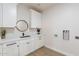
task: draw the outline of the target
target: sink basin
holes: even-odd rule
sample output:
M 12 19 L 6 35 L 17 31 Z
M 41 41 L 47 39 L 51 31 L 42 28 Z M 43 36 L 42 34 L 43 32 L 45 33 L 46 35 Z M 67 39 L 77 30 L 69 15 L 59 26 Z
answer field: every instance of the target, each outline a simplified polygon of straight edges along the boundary
M 21 36 L 20 38 L 24 38 L 29 37 L 31 36 L 29 35 L 25 36 Z

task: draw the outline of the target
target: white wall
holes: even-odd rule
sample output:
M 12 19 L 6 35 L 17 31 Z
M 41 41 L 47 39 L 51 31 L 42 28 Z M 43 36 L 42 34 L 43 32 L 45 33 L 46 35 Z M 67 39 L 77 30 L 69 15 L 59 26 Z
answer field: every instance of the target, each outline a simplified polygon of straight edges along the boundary
M 52 49 L 57 49 L 55 50 L 61 51 L 69 55 L 69 54 L 74 55 L 79 55 L 79 40 L 75 39 L 75 36 L 79 36 L 79 4 L 57 4 L 53 6 L 50 8 L 50 9 L 43 12 L 43 18 L 42 25 L 43 27 L 42 28 L 43 30 L 42 31 L 43 39 L 45 39 L 45 46 Z M 64 30 L 70 30 L 70 40 L 63 40 L 63 36 L 62 31 Z M 59 36 L 57 37 L 53 36 L 56 34 Z

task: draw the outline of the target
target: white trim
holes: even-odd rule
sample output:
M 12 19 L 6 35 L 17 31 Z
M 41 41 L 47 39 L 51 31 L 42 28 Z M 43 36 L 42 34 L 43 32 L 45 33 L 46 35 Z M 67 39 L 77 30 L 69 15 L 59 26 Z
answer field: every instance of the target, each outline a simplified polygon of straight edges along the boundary
M 63 54 L 67 56 L 75 56 L 75 55 L 65 52 L 55 48 L 51 48 L 46 46 L 44 46 L 50 49 L 58 52 Z

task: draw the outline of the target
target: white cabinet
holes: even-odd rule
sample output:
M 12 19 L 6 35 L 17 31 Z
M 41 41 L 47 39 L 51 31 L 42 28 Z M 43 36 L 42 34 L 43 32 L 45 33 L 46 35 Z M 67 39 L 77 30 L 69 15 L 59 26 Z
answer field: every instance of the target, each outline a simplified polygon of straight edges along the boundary
M 2 56 L 2 45 L 0 45 L 0 56 Z
M 44 46 L 44 42 L 42 38 L 40 37 L 42 36 L 38 36 L 39 42 L 39 47 L 43 47 Z
M 36 37 L 34 39 L 34 48 L 35 50 L 39 48 L 39 39 L 40 38 Z
M 19 46 L 19 52 L 20 56 L 27 55 L 32 52 L 33 52 L 38 49 L 42 47 L 43 45 L 42 39 L 41 41 L 39 38 L 40 37 L 36 37 L 34 38 L 22 40 L 20 41 Z
M 0 27 L 14 27 L 16 24 L 17 12 L 16 14 L 17 8 L 17 4 L 13 3 L 4 3 L 0 4 Z
M 41 13 L 38 12 L 32 9 L 30 10 L 31 12 L 31 28 L 41 28 Z
M 17 8 L 16 4 L 17 5 L 18 4 L 13 3 L 3 3 L 3 27 L 14 27 L 16 24 L 17 12 L 16 14 Z
M 3 45 L 3 56 L 17 56 L 18 54 L 18 47 L 17 42 L 9 42 L 4 44 Z
M 42 47 L 44 45 L 43 42 L 43 41 L 40 36 L 38 36 L 34 38 L 34 48 L 35 50 Z
M 17 20 L 26 20 L 29 24 L 30 18 L 30 11 L 27 7 L 26 9 L 26 6 L 19 4 L 17 6 Z
M 2 25 L 2 4 L 0 4 L 0 28 Z
M 23 56 L 27 55 L 32 52 L 33 52 L 38 49 L 42 47 L 43 45 L 43 39 L 42 41 L 38 35 L 37 37 L 31 38 L 23 38 L 19 41 L 12 41 L 4 43 L 1 45 L 0 46 L 0 56 L 3 56 L 1 55 L 6 56 Z
M 31 40 L 29 39 L 27 40 L 21 40 L 20 42 L 19 51 L 21 56 L 29 54 L 31 51 L 32 43 L 31 45 Z

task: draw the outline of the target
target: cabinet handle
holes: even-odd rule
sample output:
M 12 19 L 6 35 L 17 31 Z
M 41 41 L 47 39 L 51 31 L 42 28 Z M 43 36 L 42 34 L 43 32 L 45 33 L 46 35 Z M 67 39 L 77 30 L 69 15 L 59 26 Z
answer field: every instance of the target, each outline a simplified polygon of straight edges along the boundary
M 28 44 L 30 44 L 30 42 L 25 43 Z
M 19 47 L 19 45 L 16 46 Z
M 15 44 L 17 43 L 10 43 L 12 44 L 7 44 L 7 46 L 10 46 Z

